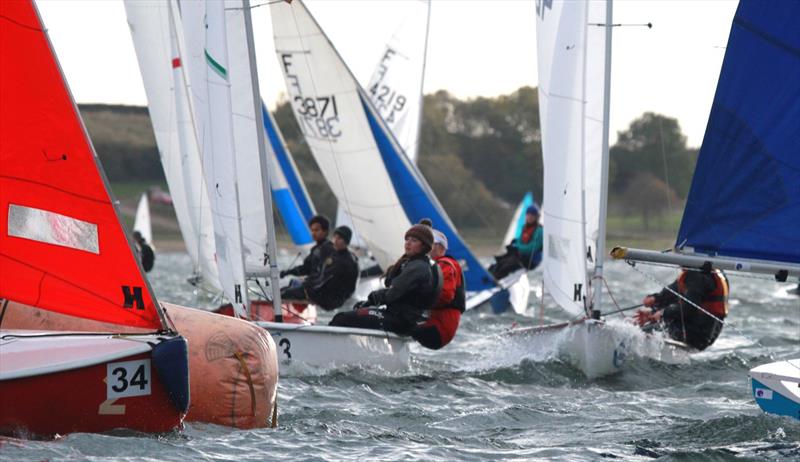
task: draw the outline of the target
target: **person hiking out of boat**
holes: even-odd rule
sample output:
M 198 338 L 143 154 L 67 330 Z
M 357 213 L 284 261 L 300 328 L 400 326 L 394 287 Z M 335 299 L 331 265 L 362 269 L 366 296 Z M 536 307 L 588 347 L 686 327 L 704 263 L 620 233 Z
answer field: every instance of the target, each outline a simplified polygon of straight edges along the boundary
M 136 249 L 138 252 L 141 264 L 145 272 L 150 272 L 154 266 L 155 255 L 153 250 L 141 233 L 138 231 L 134 231 L 133 235 L 135 242 Z
M 534 269 L 541 263 L 543 244 L 543 227 L 539 224 L 540 210 L 535 204 L 528 207 L 525 214 L 525 223 L 518 238 L 513 239 L 506 247 L 506 253 L 495 257 L 495 263 L 489 267 L 489 271 L 496 279 L 500 279 L 521 268 Z
M 440 292 L 442 276 L 438 266 L 430 261 L 428 256 L 433 244 L 433 234 L 430 226 L 422 224 L 415 224 L 405 234 L 404 255 L 394 264 L 388 268 L 385 274 L 385 288 L 371 292 L 366 301 L 357 302 L 352 311 L 337 314 L 329 324 L 333 326 L 380 329 L 408 336 L 418 323 L 425 321 L 424 313 L 434 305 Z
M 328 239 L 330 224 L 329 219 L 323 215 L 315 215 L 309 221 L 309 226 L 312 237 L 315 242 L 309 253 L 300 265 L 294 267 L 280 272 L 280 277 L 282 278 L 288 275 L 299 276 L 305 276 L 307 281 L 318 281 L 323 269 L 324 262 L 330 258 L 335 252 L 333 243 Z M 308 298 L 305 292 L 306 287 L 303 280 L 295 279 L 290 282 L 289 286 L 282 289 L 281 297 L 288 300 L 307 300 Z
M 685 343 L 698 350 L 703 350 L 712 345 L 722 330 L 724 320 L 728 313 L 728 303 L 729 285 L 724 272 L 706 267 L 701 270 L 682 269 L 681 274 L 672 284 L 658 293 L 647 295 L 642 302 L 648 309 L 637 311 L 636 322 L 645 329 L 661 321 L 665 330 L 671 338 Z M 698 309 L 695 305 L 703 309 Z
M 446 236 L 441 231 L 433 230 L 434 241 L 430 255 L 438 265 L 442 273 L 442 287 L 436 302 L 430 311 L 430 315 L 426 321 L 412 329 L 411 336 L 424 347 L 437 350 L 445 346 L 451 342 L 455 335 L 459 325 L 461 316 L 466 308 L 465 283 L 461 266 L 455 258 L 447 255 L 448 241 Z
M 352 230 L 346 226 L 340 226 L 333 231 L 333 239 L 334 253 L 324 261 L 321 272 L 317 278 L 306 278 L 302 287 L 305 292 L 305 298 L 327 311 L 333 310 L 342 306 L 349 297 L 354 293 L 359 275 L 358 259 L 348 248 L 352 235 Z

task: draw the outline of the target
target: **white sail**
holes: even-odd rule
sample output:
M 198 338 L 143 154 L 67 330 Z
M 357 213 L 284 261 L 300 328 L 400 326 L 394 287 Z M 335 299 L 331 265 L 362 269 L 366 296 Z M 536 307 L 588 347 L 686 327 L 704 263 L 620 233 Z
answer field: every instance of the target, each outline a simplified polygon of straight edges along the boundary
M 188 71 L 191 98 L 193 103 L 195 127 L 203 165 L 203 172 L 210 199 L 214 228 L 216 259 L 223 291 L 240 316 L 244 316 L 248 302 L 243 253 L 241 219 L 237 186 L 237 177 L 232 110 L 225 17 L 225 5 L 221 2 L 210 1 L 206 2 L 181 2 L 181 18 L 187 51 L 181 56 Z
M 147 242 L 152 246 L 153 242 L 152 233 L 152 228 L 150 214 L 149 201 L 147 193 L 143 193 L 141 196 L 137 206 L 134 222 L 134 231 L 138 231 Z
M 391 37 L 368 83 L 365 87 L 375 107 L 411 161 L 416 162 L 417 157 L 426 53 L 430 1 L 416 0 L 408 4 L 411 10 L 401 25 Z
M 599 227 L 602 148 L 605 27 L 597 26 L 605 23 L 606 1 L 560 1 L 536 2 L 539 88 L 539 104 L 545 172 L 544 181 L 543 210 L 546 226 L 544 230 L 544 282 L 550 294 L 563 309 L 574 315 L 582 314 L 591 296 L 589 273 L 593 272 L 597 236 Z
M 366 116 L 359 86 L 327 38 L 301 2 L 296 0 L 290 4 L 281 2 L 270 4 L 277 57 L 286 81 L 288 91 L 296 117 L 318 165 L 337 199 L 345 208 L 353 221 L 353 229 L 359 233 L 382 266 L 386 267 L 395 261 L 402 253 L 403 236 L 410 223 L 394 190 Z
M 213 228 L 209 203 L 194 135 L 194 131 L 182 76 L 183 66 L 177 51 L 177 38 L 167 3 L 158 1 L 125 0 L 124 4 L 148 101 L 148 108 L 162 164 L 170 191 L 179 225 L 187 251 L 193 263 L 195 272 L 202 276 L 202 283 L 216 290 L 220 289 L 214 255 Z
M 239 203 L 246 270 L 250 273 L 263 274 L 266 270 L 267 234 L 263 188 L 265 182 L 262 175 L 258 154 L 258 143 L 257 130 L 264 128 L 258 127 L 254 110 L 251 74 L 246 35 L 242 0 L 225 0 L 225 9 L 227 42 L 233 129 L 235 147 Z M 275 157 L 268 142 L 266 145 L 270 158 Z

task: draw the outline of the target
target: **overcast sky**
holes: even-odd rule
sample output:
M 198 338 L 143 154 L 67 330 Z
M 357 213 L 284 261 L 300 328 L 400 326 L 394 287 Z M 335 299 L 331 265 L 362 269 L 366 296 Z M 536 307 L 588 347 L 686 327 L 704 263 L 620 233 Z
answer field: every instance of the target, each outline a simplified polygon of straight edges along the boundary
M 615 28 L 613 40 L 611 121 L 612 137 L 645 111 L 655 111 L 678 119 L 692 146 L 700 146 L 737 2 L 732 0 L 617 0 L 614 4 L 614 23 L 631 24 L 653 22 L 653 29 L 632 26 Z M 432 8 L 425 93 L 445 89 L 459 97 L 492 96 L 511 92 L 523 85 L 537 84 L 534 0 L 434 0 Z M 146 99 L 121 0 L 36 0 L 74 96 L 79 103 L 113 103 L 145 105 Z M 308 0 L 307 5 L 351 68 L 362 81 L 369 78 L 387 41 L 410 9 L 407 0 Z M 271 26 L 268 6 L 253 9 L 261 86 L 264 99 L 271 105 L 285 89 L 271 42 Z M 251 0 L 254 6 L 264 1 Z

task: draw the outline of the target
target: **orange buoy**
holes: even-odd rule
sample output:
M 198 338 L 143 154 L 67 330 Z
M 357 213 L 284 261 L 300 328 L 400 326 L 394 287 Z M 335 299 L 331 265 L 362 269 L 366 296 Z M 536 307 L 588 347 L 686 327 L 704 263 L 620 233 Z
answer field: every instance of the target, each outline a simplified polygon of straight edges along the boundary
M 166 312 L 178 331 L 187 339 L 189 346 L 189 357 L 191 405 L 185 420 L 231 426 L 239 428 L 259 428 L 273 425 L 277 415 L 277 396 L 278 364 L 275 344 L 268 332 L 248 322 L 199 310 L 161 302 Z M 2 328 L 12 329 L 51 330 L 57 331 L 144 332 L 140 329 L 83 319 L 10 302 L 2 316 Z

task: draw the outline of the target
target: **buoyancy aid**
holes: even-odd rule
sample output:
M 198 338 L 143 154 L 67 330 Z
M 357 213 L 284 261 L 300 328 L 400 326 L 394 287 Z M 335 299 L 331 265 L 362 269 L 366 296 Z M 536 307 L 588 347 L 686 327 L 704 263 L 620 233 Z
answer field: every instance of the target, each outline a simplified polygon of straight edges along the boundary
M 441 269 L 442 273 L 446 265 L 453 269 L 457 279 L 454 297 L 450 301 L 433 308 L 456 308 L 462 313 L 466 310 L 465 291 L 465 284 L 463 276 L 463 273 L 459 264 L 454 258 L 448 255 L 437 258 L 436 262 Z
M 521 232 L 520 239 L 521 242 L 526 244 L 531 242 L 536 230 L 539 226 L 538 223 L 534 225 L 525 224 Z
M 713 276 L 715 283 L 715 287 L 712 292 L 704 296 L 699 305 L 713 315 L 721 319 L 726 317 L 728 313 L 728 303 L 729 285 L 727 279 L 722 271 L 715 269 L 709 273 Z M 678 290 L 683 295 L 687 293 L 686 277 L 688 273 L 685 269 L 678 278 Z

